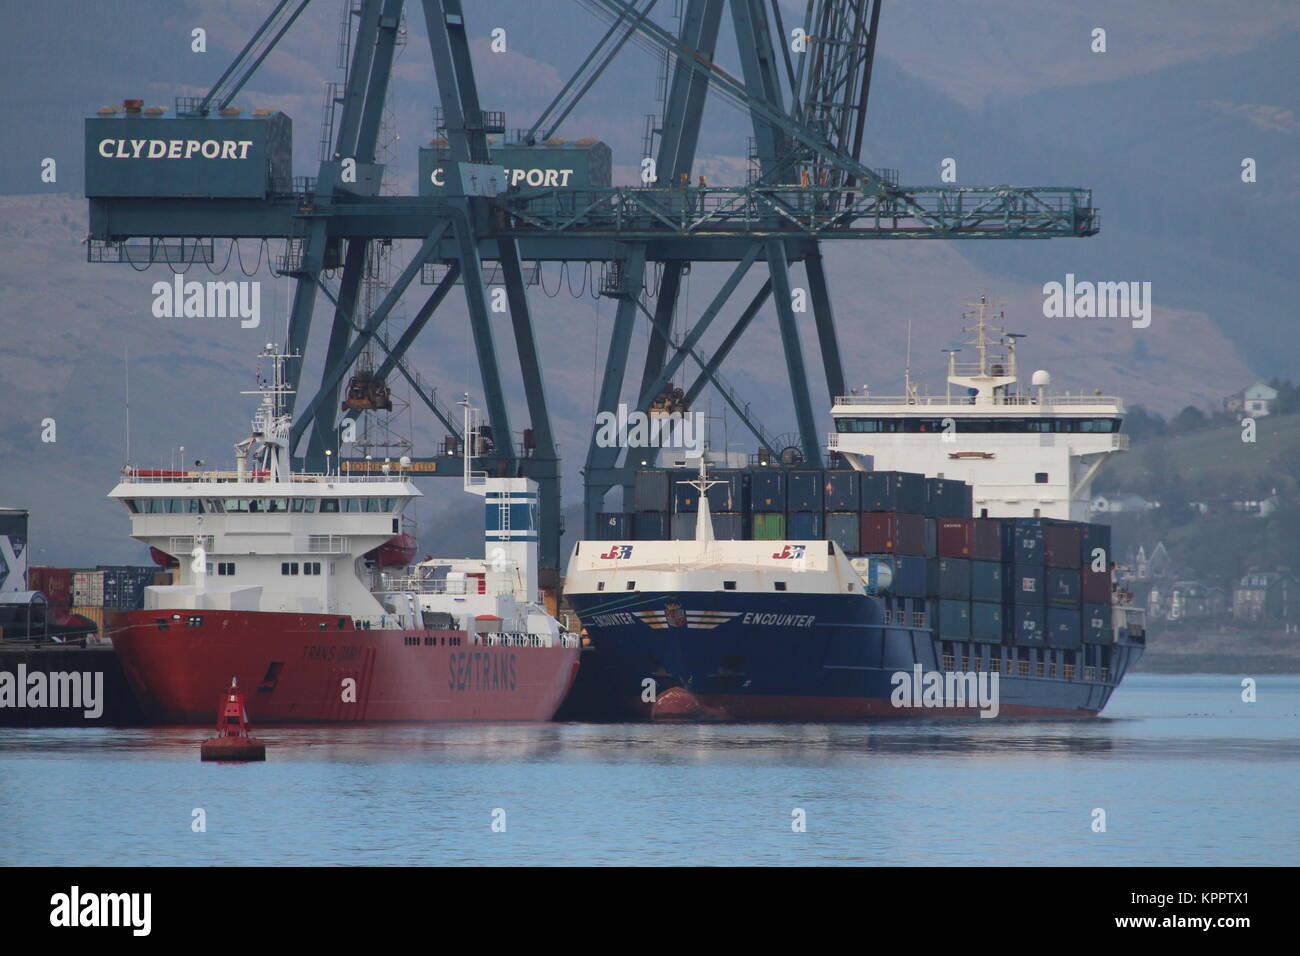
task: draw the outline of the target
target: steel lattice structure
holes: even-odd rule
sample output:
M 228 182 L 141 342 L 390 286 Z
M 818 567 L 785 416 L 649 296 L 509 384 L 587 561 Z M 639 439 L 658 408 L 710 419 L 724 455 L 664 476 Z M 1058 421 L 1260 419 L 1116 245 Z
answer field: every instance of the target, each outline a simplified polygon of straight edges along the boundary
M 639 187 L 490 189 L 489 135 L 503 120 L 481 107 L 469 53 L 470 33 L 460 0 L 422 0 L 446 140 L 447 189 L 438 197 L 380 195 L 376 142 L 403 21 L 405 0 L 355 0 L 347 48 L 350 58 L 329 149 L 314 178 L 284 183 L 264 198 L 91 198 L 91 261 L 121 260 L 125 240 L 149 236 L 149 261 L 161 261 L 169 244 L 202 250 L 219 238 L 283 239 L 287 250 L 277 270 L 296 279 L 286 351 L 305 354 L 319 296 L 323 291 L 332 309 L 321 380 L 295 411 L 294 446 L 310 467 L 320 467 L 337 427 L 340 383 L 427 262 L 447 267 L 398 340 L 386 346 L 376 375 L 399 371 L 451 434 L 457 435 L 456 418 L 416 385 L 402 358 L 456 284 L 464 291 L 488 421 L 496 436 L 514 436 L 485 286 L 485 263 L 494 264 L 505 286 L 533 448 L 523 455 L 512 440 L 499 441 L 488 467 L 537 479 L 541 494 L 541 562 L 544 570 L 560 567 L 560 472 L 523 262 L 601 262 L 622 281 L 608 290 L 618 302 L 597 407 L 613 411 L 623 392 L 634 326 L 646 320 L 652 331 L 636 394 L 636 408 L 643 412 L 688 359 L 701 367 L 686 400 L 714 383 L 760 441 L 764 434 L 717 381 L 718 370 L 758 313 L 770 300 L 779 324 L 800 442 L 808 465 L 821 467 L 821 451 L 792 297 L 791 263 L 803 263 L 822 367 L 831 397 L 845 393 L 845 382 L 820 243 L 832 239 L 1015 239 L 1090 236 L 1100 227 L 1090 190 L 1058 187 L 899 186 L 892 175 L 860 163 L 881 0 L 808 0 L 804 18 L 805 50 L 792 52 L 777 0 L 685 0 L 676 33 L 650 19 L 656 0 L 582 0 L 610 26 L 528 133 L 529 141 L 545 142 L 628 41 L 658 52 L 671 65 L 655 161 L 657 180 Z M 712 91 L 751 117 L 756 175 L 745 185 L 690 185 L 706 97 Z M 310 1 L 281 0 L 205 98 L 178 102 L 178 112 L 200 116 L 228 106 Z M 370 315 L 357 315 L 357 299 L 370 242 L 419 239 L 420 247 Z M 735 264 L 718 293 L 680 339 L 671 333 L 682 280 L 694 261 Z M 594 430 L 584 469 L 586 535 L 609 489 L 630 484 L 634 469 L 615 448 L 599 447 Z M 705 359 L 695 347 L 755 265 L 768 275 L 713 355 Z M 741 76 L 735 77 L 713 62 L 719 33 L 728 11 L 741 61 Z M 640 295 L 654 268 L 660 275 L 652 311 Z M 440 475 L 460 475 L 458 456 L 436 457 Z M 332 268 L 342 274 L 335 294 L 322 278 Z M 355 182 L 342 175 L 345 162 L 355 164 Z

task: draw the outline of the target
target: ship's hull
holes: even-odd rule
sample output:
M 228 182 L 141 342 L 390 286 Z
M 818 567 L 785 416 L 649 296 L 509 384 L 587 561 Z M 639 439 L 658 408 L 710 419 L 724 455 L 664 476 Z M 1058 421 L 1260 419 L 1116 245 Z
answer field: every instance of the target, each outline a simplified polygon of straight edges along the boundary
M 552 719 L 576 676 L 579 648 L 534 646 L 524 638 L 498 644 L 454 630 L 357 630 L 352 620 L 331 615 L 264 612 L 165 610 L 120 611 L 109 624 L 128 681 L 150 720 L 178 724 L 210 724 L 218 696 L 235 679 L 244 691 L 252 725 L 328 722 L 541 721 Z
M 992 659 L 997 656 L 997 717 L 1089 717 L 1100 713 L 1124 674 L 1140 656 L 1141 646 L 1115 644 L 1106 647 L 1106 678 L 1077 664 L 1069 679 L 1044 661 L 1043 676 L 1037 674 L 1044 651 L 1024 655 L 1030 673 L 1022 675 L 1018 649 L 996 645 L 960 645 L 947 661 L 943 647 L 927 629 L 882 626 L 881 602 L 863 595 L 679 592 L 671 594 L 642 593 L 634 611 L 609 611 L 608 595 L 568 594 L 598 652 L 603 673 L 629 716 L 750 720 L 848 720 L 868 718 L 973 716 L 991 711 L 972 694 L 964 698 L 973 706 L 955 707 L 956 697 L 927 707 L 922 682 L 929 674 L 983 673 L 984 687 L 992 687 Z M 904 692 L 900 674 L 908 675 Z

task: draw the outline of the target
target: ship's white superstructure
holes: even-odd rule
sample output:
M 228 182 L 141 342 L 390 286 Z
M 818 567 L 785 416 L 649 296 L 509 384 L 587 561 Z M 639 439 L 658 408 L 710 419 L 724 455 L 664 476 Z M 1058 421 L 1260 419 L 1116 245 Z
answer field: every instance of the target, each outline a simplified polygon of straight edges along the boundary
M 385 462 L 379 472 L 310 474 L 291 470 L 289 442 L 291 417 L 283 411 L 286 388 L 283 365 L 288 358 L 269 347 L 263 354 L 273 370 L 257 391 L 262 398 L 249 437 L 237 444 L 235 471 L 168 471 L 127 468 L 109 497 L 121 500 L 130 514 L 132 536 L 174 561 L 172 585 L 146 587 L 145 608 L 174 611 L 190 609 L 335 614 L 368 628 L 395 629 L 437 626 L 473 632 L 530 634 L 549 641 L 561 634 L 560 626 L 538 602 L 536 570 L 536 484 L 529 479 L 475 477 L 466 488 L 485 497 L 488 530 L 483 558 L 428 559 L 411 567 L 402 528 L 402 513 L 420 493 L 406 474 L 407 461 Z M 492 534 L 492 522 L 504 508 L 506 531 Z
M 987 301 L 983 296 L 975 306 L 974 345 L 979 359 L 973 363 L 958 362 L 955 350 L 950 350 L 946 394 L 938 396 L 920 394 L 907 376 L 904 396 L 875 396 L 867 392 L 836 398 L 831 413 L 837 430 L 829 435 L 828 444 L 858 470 L 905 471 L 960 480 L 972 484 L 974 514 L 990 517 L 1032 516 L 1087 521 L 1091 483 L 1109 456 L 1128 447 L 1128 436 L 1119 434 L 1125 408 L 1118 396 L 1050 394 L 1051 376 L 1041 369 L 1032 374 L 1029 389 L 1019 388 L 1015 335 L 990 326 Z

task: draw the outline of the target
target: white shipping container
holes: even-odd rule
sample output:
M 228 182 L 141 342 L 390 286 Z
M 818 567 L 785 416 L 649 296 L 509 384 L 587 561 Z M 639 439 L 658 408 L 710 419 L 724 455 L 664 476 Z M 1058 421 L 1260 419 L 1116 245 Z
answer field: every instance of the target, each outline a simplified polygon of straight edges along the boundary
M 104 572 L 95 570 L 73 571 L 72 582 L 72 604 L 78 606 L 102 606 L 104 597 Z

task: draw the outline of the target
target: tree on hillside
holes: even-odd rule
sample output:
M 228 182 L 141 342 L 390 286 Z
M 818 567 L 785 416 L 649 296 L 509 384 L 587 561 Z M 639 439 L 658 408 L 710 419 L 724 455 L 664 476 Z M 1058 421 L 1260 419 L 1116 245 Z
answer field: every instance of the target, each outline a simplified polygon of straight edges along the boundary
M 1195 406 L 1188 405 L 1177 414 L 1169 423 L 1169 431 L 1174 434 L 1184 434 L 1203 429 L 1208 422 L 1205 413 Z
M 1139 438 L 1159 437 L 1166 433 L 1167 427 L 1164 418 L 1157 413 L 1150 412 L 1144 406 L 1135 405 L 1128 413 L 1124 420 L 1123 430 L 1133 436 Z

